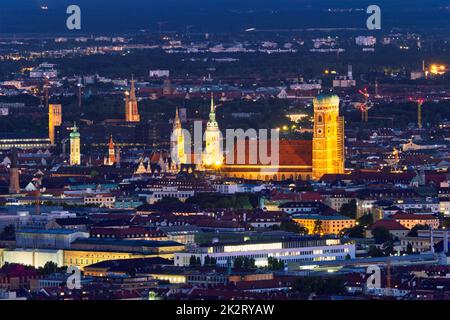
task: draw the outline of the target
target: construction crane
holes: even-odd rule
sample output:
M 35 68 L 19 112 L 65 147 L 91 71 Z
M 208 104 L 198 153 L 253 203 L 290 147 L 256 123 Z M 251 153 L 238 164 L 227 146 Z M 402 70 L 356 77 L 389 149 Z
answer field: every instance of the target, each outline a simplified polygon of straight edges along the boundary
M 367 123 L 368 121 L 368 112 L 373 106 L 373 104 L 371 100 L 370 99 L 370 95 L 367 88 L 364 88 L 364 90 L 360 90 L 358 91 L 364 98 L 364 102 L 358 104 L 358 107 L 361 112 L 361 118 L 362 122 Z
M 417 116 L 418 116 L 417 120 L 418 128 L 421 129 L 422 129 L 422 108 L 424 103 L 424 99 L 418 99 L 417 102 L 418 109 L 417 110 Z
M 421 98 L 419 98 L 415 99 L 411 97 L 410 96 L 409 101 L 414 102 L 417 104 L 417 126 L 420 130 L 421 129 L 423 128 L 422 119 L 422 111 L 424 103 L 425 103 L 425 99 Z
M 76 85 L 78 90 L 77 94 L 78 100 L 78 110 L 79 108 L 81 115 L 82 113 L 82 91 L 83 87 L 81 77 L 80 77 L 77 84 Z

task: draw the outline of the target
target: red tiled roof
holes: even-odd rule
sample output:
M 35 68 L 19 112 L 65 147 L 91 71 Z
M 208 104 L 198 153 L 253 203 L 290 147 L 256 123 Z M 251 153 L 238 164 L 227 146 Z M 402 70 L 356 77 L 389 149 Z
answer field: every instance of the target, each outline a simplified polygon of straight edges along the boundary
M 279 165 L 287 165 L 310 166 L 312 165 L 312 141 L 304 140 L 279 140 Z M 262 164 L 262 160 L 258 155 L 259 145 L 265 143 L 267 146 L 267 155 L 271 158 L 271 145 L 270 141 L 262 142 L 264 141 L 255 142 L 255 146 L 254 150 L 255 154 L 255 160 L 250 155 L 250 145 L 249 140 L 246 140 L 245 146 L 240 149 L 244 149 L 245 155 L 244 163 L 238 163 L 238 150 L 239 152 L 238 143 L 235 143 L 234 152 L 234 164 L 237 165 Z
M 433 220 L 438 219 L 437 217 L 431 214 L 413 214 L 403 213 L 399 212 L 401 213 L 397 213 L 391 216 L 392 219 L 397 220 Z
M 301 192 L 300 197 L 301 195 L 301 201 L 322 201 L 323 199 L 322 195 L 318 192 Z
M 378 221 L 371 226 L 370 225 L 369 230 L 372 230 L 379 227 L 385 228 L 388 230 L 409 230 L 409 229 L 405 227 L 398 222 L 394 220 L 383 219 Z

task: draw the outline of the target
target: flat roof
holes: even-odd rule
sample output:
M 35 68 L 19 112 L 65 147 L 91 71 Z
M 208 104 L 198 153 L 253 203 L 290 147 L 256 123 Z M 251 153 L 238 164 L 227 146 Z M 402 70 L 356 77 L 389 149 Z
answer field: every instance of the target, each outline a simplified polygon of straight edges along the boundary
M 70 234 L 82 232 L 82 231 L 77 230 L 59 229 L 20 229 L 15 232 L 17 233 L 25 233 L 44 234 L 51 234 L 68 235 Z M 83 232 L 86 233 L 88 232 Z
M 165 241 L 145 240 L 123 240 L 115 239 L 93 238 L 82 238 L 74 241 L 71 245 L 78 244 L 82 244 L 103 245 L 126 246 L 130 246 L 153 247 L 159 247 L 180 246 L 184 246 L 183 244 L 173 241 L 169 240 Z
M 254 239 L 246 241 L 238 241 L 234 242 L 230 241 L 226 242 L 221 242 L 205 244 L 200 245 L 200 247 L 209 247 L 228 246 L 249 245 L 256 244 L 277 243 L 282 242 L 280 243 L 287 242 L 300 241 L 304 242 L 311 241 L 324 240 L 322 241 L 331 240 L 338 240 L 343 241 L 341 239 L 336 237 L 330 236 L 308 235 L 302 236 L 289 236 L 280 238 L 270 239 Z

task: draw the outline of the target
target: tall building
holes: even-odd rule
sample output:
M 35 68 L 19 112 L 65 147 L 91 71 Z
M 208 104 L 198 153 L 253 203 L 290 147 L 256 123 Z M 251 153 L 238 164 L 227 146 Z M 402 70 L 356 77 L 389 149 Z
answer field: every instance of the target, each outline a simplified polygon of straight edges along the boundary
M 314 101 L 314 127 L 312 157 L 312 173 L 313 179 L 319 179 L 325 174 L 335 174 L 344 173 L 344 118 L 339 116 L 339 105 L 340 101 L 338 96 L 321 94 Z
M 216 118 L 214 99 L 213 94 L 211 94 L 211 103 L 210 110 L 209 119 L 205 133 L 205 150 L 203 156 L 203 165 L 208 166 L 217 165 L 221 165 L 223 162 L 223 157 L 221 145 L 221 134 Z
M 173 126 L 171 138 L 171 151 L 172 159 L 175 165 L 178 165 L 186 163 L 185 142 L 184 135 L 179 114 L 178 108 L 177 107 L 175 117 L 173 122 Z
M 108 157 L 107 157 L 104 162 L 106 166 L 107 165 L 111 166 L 115 164 L 117 160 L 116 158 L 116 154 L 115 145 L 111 134 L 108 145 Z
M 140 116 L 138 110 L 138 105 L 136 95 L 135 85 L 135 81 L 132 77 L 130 92 L 126 95 L 125 116 L 125 121 L 128 122 L 140 122 Z
M 11 160 L 10 173 L 9 193 L 11 194 L 15 194 L 20 193 L 19 174 L 18 158 L 17 151 L 14 147 L 12 150 Z
M 81 164 L 80 143 L 80 133 L 78 132 L 78 128 L 75 123 L 73 129 L 72 127 L 72 131 L 70 134 L 70 165 L 73 166 L 79 165 Z
M 55 143 L 55 127 L 61 126 L 62 122 L 62 108 L 61 104 L 49 104 L 49 121 L 48 119 L 49 135 L 50 142 L 53 146 Z

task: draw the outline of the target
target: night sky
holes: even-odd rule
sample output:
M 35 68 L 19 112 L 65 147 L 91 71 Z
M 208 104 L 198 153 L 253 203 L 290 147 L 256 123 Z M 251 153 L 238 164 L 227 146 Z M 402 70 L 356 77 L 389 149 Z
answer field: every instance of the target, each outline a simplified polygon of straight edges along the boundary
M 0 33 L 66 33 L 65 25 L 67 5 L 78 4 L 82 11 L 82 34 L 99 33 L 113 33 L 134 32 L 141 29 L 156 31 L 160 28 L 165 31 L 184 31 L 189 24 L 191 32 L 239 32 L 252 27 L 260 29 L 282 29 L 338 27 L 364 27 L 367 15 L 364 11 L 340 12 L 328 12 L 327 8 L 364 9 L 371 4 L 378 4 L 382 9 L 383 28 L 429 28 L 450 29 L 450 0 L 330 0 L 163 0 L 4 0 L 0 0 Z M 42 5 L 48 5 L 48 10 L 41 10 Z

